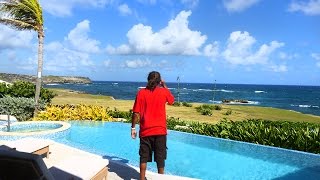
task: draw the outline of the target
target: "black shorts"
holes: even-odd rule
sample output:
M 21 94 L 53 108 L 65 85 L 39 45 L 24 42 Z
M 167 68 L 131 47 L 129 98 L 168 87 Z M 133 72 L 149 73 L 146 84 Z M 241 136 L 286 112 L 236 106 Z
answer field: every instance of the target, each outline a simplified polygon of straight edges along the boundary
M 165 166 L 165 162 L 164 162 L 167 156 L 167 152 L 166 141 L 167 138 L 166 135 L 156 135 L 158 136 L 154 136 L 140 137 L 140 147 L 139 151 L 140 159 L 140 163 L 143 163 L 152 162 L 152 152 L 154 152 L 154 161 L 158 163 L 157 164 L 158 168 L 162 168 Z

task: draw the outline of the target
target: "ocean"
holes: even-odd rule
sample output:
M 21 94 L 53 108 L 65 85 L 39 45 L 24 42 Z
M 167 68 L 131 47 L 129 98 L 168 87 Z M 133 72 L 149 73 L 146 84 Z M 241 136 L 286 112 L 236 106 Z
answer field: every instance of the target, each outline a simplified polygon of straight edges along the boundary
M 249 102 L 244 105 L 251 106 L 257 106 L 272 107 L 297 111 L 303 113 L 316 115 L 320 116 L 320 86 L 303 86 L 281 85 L 259 85 L 237 84 L 225 84 L 191 83 L 166 83 L 175 97 L 175 101 L 186 102 L 196 102 L 212 104 L 212 103 L 221 104 L 223 100 L 228 99 L 246 100 Z M 101 81 L 93 81 L 93 84 L 48 84 L 44 87 L 69 89 L 77 91 L 81 91 L 92 94 L 98 94 L 112 96 L 116 99 L 133 100 L 139 88 L 145 87 L 146 82 L 123 82 Z

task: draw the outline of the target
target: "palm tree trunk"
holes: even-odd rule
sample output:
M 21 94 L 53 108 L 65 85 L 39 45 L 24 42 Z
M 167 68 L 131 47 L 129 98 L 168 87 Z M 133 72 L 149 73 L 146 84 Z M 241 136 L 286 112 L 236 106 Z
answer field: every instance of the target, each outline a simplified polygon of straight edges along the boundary
M 37 77 L 36 84 L 35 101 L 35 107 L 34 116 L 36 116 L 39 110 L 39 102 L 40 94 L 42 79 L 43 60 L 43 52 L 44 36 L 42 32 L 38 32 L 38 42 L 39 40 L 38 49 L 38 64 Z

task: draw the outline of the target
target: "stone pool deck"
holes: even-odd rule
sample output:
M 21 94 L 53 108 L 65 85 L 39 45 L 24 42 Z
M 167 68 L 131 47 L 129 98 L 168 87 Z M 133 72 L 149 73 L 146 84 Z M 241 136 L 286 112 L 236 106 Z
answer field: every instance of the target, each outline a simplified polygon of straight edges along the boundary
M 49 150 L 49 158 L 43 158 L 44 161 L 48 168 L 52 167 L 55 164 L 62 160 L 71 156 L 77 155 L 78 156 L 89 156 L 101 158 L 110 160 L 109 161 L 108 168 L 108 175 L 107 179 L 110 180 L 122 180 L 122 179 L 126 180 L 139 179 L 139 168 L 116 161 L 111 160 L 111 158 L 107 156 L 102 157 L 95 154 L 89 153 L 82 150 L 65 145 L 60 143 L 54 142 L 50 145 Z M 192 180 L 192 178 L 183 177 L 170 175 L 159 175 L 159 174 L 148 171 L 147 170 L 146 177 L 149 180 L 163 180 L 161 179 L 170 180 Z M 0 145 L 4 145 L 9 141 L 0 141 Z M 75 162 L 76 166 L 77 162 Z

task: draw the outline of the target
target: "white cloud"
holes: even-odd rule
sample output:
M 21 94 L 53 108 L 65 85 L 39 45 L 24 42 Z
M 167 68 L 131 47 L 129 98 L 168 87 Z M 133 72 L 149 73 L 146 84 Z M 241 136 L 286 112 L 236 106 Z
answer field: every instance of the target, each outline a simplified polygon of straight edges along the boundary
M 98 8 L 105 7 L 108 3 L 112 3 L 112 0 L 41 0 L 41 4 L 44 10 L 45 11 L 51 14 L 51 15 L 63 17 L 72 15 L 72 10 L 77 7 L 84 7 L 88 8 L 89 7 Z
M 17 63 L 16 65 L 18 69 L 21 69 L 31 71 L 35 71 L 37 67 L 38 57 L 39 56 L 35 55 L 33 56 L 28 58 L 22 62 L 22 61 Z
M 316 64 L 317 67 L 320 67 L 320 53 L 313 53 L 312 52 L 311 57 L 318 61 Z
M 198 5 L 199 1 L 200 0 L 181 0 L 181 3 L 191 8 L 194 8 Z
M 224 5 L 228 12 L 239 12 L 244 11 L 244 10 L 249 8 L 260 1 L 261 0 L 223 0 Z
M 90 32 L 90 23 L 88 20 L 84 20 L 76 25 L 76 27 L 70 31 L 66 39 L 66 40 L 70 42 L 73 47 L 77 50 L 84 52 L 92 53 L 96 53 L 100 51 L 99 46 L 100 42 L 94 39 L 92 39 L 88 37 L 88 33 Z
M 205 68 L 207 72 L 212 73 L 213 72 L 213 68 L 208 66 L 205 67 Z
M 320 61 L 320 53 L 312 53 L 311 56 L 313 58 Z
M 277 72 L 287 72 L 288 70 L 286 65 L 271 65 L 270 68 L 272 71 Z
M 276 49 L 281 47 L 285 45 L 284 44 L 277 41 L 273 41 L 269 43 L 269 45 L 264 44 L 256 51 L 253 50 L 254 44 L 256 43 L 256 39 L 247 32 L 236 31 L 231 33 L 229 38 L 227 42 L 227 47 L 221 54 L 225 59 L 228 62 L 235 65 L 244 65 L 263 64 L 267 64 L 269 59 L 269 57 Z
M 52 42 L 45 46 L 45 54 L 46 60 L 44 63 L 44 70 L 53 71 L 66 71 L 64 70 L 73 71 L 78 70 L 82 67 L 89 68 L 94 66 L 94 62 L 90 60 L 90 55 L 88 54 L 89 53 L 72 50 L 67 47 L 59 42 Z
M 176 18 L 169 21 L 168 26 L 164 28 L 157 32 L 153 32 L 152 27 L 141 24 L 135 25 L 128 31 L 127 36 L 128 40 L 128 44 L 124 44 L 116 48 L 109 45 L 107 48 L 108 53 L 113 54 L 139 54 L 162 55 L 199 55 L 201 54 L 199 50 L 206 40 L 208 38 L 204 35 L 201 35 L 201 32 L 197 31 L 193 31 L 189 29 L 188 24 L 188 18 L 191 14 L 191 11 L 181 11 L 176 17 Z
M 19 31 L 12 29 L 7 26 L 3 25 L 0 25 L 0 51 L 6 49 L 26 48 L 28 48 L 32 47 L 32 40 L 33 40 L 35 36 L 35 32 L 31 31 Z
M 156 4 L 157 0 L 136 0 L 140 3 L 145 4 L 151 4 L 152 5 Z
M 143 60 L 137 59 L 139 60 L 129 60 L 125 61 L 125 67 L 130 68 L 134 68 L 132 69 L 147 67 L 151 65 L 151 61 L 149 60 Z
M 127 16 L 132 14 L 132 11 L 127 4 L 122 4 L 118 6 L 118 10 L 122 16 Z
M 320 0 L 309 0 L 308 2 L 304 1 L 296 2 L 292 2 L 289 6 L 288 10 L 291 12 L 295 12 L 300 11 L 307 15 L 320 15 Z
M 211 58 L 214 59 L 217 57 L 218 57 L 219 53 L 219 44 L 216 40 L 215 42 L 211 44 L 207 44 L 204 49 L 203 51 L 203 55 Z
M 283 60 L 289 60 L 297 58 L 299 55 L 295 53 L 296 54 L 289 54 L 284 52 L 280 52 L 279 54 L 279 58 Z
M 105 60 L 103 63 L 105 67 L 109 67 L 111 64 L 111 60 Z

